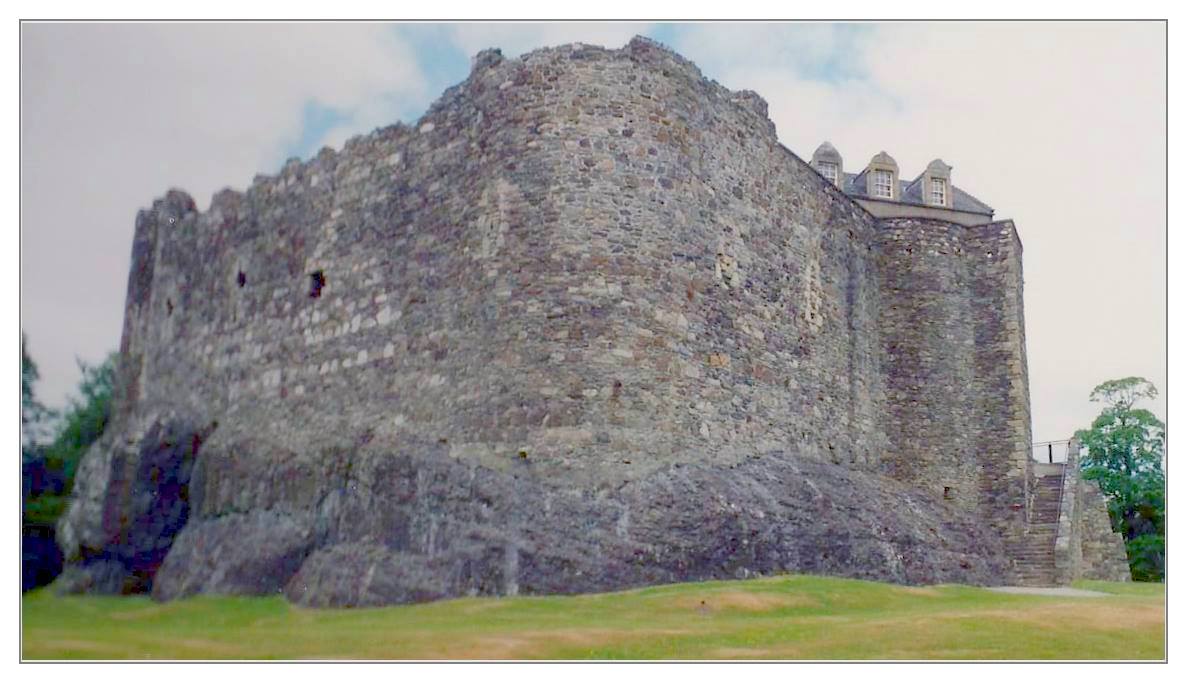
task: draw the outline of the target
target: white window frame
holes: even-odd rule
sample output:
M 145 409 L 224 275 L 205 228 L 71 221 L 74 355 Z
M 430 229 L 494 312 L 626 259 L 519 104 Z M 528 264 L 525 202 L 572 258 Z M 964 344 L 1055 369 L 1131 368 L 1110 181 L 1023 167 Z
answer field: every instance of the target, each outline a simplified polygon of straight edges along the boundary
M 836 184 L 838 180 L 838 169 L 837 164 L 830 162 L 823 162 L 819 162 L 819 171 L 821 175 L 833 183 Z
M 873 189 L 875 197 L 893 199 L 893 187 L 894 177 L 893 172 L 887 170 L 877 169 L 873 171 L 874 177 Z
M 946 205 L 946 181 L 941 178 L 931 178 L 929 196 L 931 204 L 942 206 Z

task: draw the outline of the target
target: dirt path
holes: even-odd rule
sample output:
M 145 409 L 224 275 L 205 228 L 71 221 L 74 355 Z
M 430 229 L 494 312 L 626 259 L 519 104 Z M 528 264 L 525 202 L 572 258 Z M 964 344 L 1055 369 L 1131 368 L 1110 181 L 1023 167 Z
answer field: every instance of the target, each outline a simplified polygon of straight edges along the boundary
M 1108 597 L 1109 593 L 1066 587 L 1031 587 L 1009 586 L 989 587 L 990 591 L 1005 593 L 1036 595 L 1067 597 Z

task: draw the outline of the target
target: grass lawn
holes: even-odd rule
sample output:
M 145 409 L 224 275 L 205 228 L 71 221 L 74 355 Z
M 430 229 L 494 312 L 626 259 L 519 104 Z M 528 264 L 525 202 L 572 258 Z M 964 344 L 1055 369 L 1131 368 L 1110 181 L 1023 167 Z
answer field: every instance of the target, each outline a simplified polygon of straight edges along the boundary
M 201 597 L 161 604 L 142 597 L 58 597 L 43 589 L 22 598 L 22 654 L 24 659 L 506 659 L 702 659 L 763 658 L 790 659 L 1164 659 L 1165 593 L 1163 584 L 1077 583 L 1077 587 L 1109 592 L 1109 597 L 1053 597 L 997 593 L 966 586 L 911 587 L 826 577 L 796 575 L 754 580 L 670 585 L 608 594 L 559 597 L 469 598 L 419 605 L 369 609 L 314 610 L 294 607 L 280 597 Z

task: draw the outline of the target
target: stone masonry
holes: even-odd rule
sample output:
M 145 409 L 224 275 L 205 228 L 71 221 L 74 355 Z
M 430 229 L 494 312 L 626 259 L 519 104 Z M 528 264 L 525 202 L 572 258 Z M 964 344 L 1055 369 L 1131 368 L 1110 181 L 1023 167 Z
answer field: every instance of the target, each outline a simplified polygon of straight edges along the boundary
M 467 594 L 601 590 L 658 582 L 803 571 L 916 583 L 1006 583 L 1014 577 L 1007 551 L 1025 535 L 1030 497 L 1030 423 L 1022 303 L 1022 247 L 1011 220 L 966 226 L 930 218 L 876 218 L 779 143 L 762 98 L 708 81 L 693 64 L 650 40 L 637 37 L 619 51 L 573 44 L 505 60 L 496 49 L 479 53 L 467 80 L 447 90 L 414 126 L 395 124 L 256 179 L 246 192 L 221 191 L 203 213 L 185 192 L 171 191 L 137 216 L 112 429 L 86 457 L 58 535 L 71 568 L 61 582 L 66 589 L 149 590 L 160 599 L 201 592 L 284 593 L 305 604 L 380 604 Z M 148 500 L 168 500 L 168 524 L 157 522 Z
M 1060 502 L 1054 550 L 1055 583 L 1067 583 L 1080 579 L 1093 579 L 1115 581 L 1129 581 L 1130 571 L 1122 535 L 1113 531 L 1104 499 L 1096 483 L 1082 478 L 1079 467 L 1079 443 L 1074 439 L 1069 443 L 1067 464 L 1055 466 L 1062 469 Z

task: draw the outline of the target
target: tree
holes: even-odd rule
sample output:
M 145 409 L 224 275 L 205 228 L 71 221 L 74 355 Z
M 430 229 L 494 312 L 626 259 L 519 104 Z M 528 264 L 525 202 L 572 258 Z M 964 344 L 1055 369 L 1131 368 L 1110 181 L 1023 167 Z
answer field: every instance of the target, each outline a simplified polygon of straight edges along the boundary
M 28 354 L 27 345 L 27 337 L 22 330 L 21 343 L 21 350 L 22 408 L 21 417 L 23 453 L 30 449 L 44 437 L 44 431 L 48 422 L 53 416 L 53 412 L 47 408 L 34 397 L 34 384 L 39 380 L 39 371 L 36 364 Z
M 99 439 L 107 425 L 110 415 L 117 355 L 111 352 L 103 362 L 94 367 L 81 360 L 77 361 L 82 374 L 77 396 L 72 398 L 68 407 L 62 415 L 54 440 L 47 446 L 45 454 L 48 466 L 62 472 L 66 479 L 69 490 L 77 464 L 89 446 Z
M 1096 481 L 1107 500 L 1113 529 L 1123 535 L 1133 577 L 1137 580 L 1164 580 L 1165 518 L 1165 476 L 1163 466 L 1165 454 L 1165 424 L 1148 410 L 1133 407 L 1138 400 L 1156 398 L 1158 393 L 1153 384 L 1141 377 L 1129 377 L 1099 384 L 1090 395 L 1091 400 L 1106 405 L 1089 430 L 1081 430 L 1075 435 L 1087 450 L 1081 461 L 1084 478 Z

